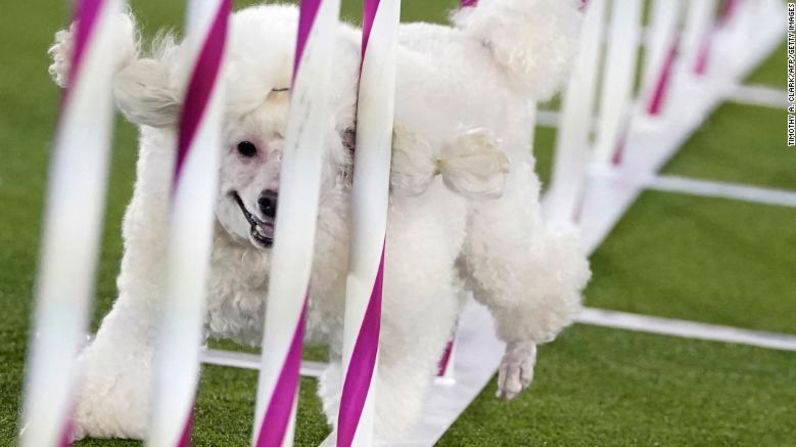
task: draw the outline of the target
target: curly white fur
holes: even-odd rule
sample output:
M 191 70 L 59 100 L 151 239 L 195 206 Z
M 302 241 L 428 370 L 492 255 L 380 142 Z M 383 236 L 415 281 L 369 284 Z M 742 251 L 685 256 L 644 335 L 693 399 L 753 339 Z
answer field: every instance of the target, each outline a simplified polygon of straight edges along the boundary
M 572 61 L 571 52 L 578 36 L 581 19 L 578 9 L 581 0 L 480 0 L 477 8 L 461 8 L 452 17 L 455 24 L 467 34 L 484 42 L 490 49 L 496 61 L 504 67 L 515 86 L 524 93 L 540 101 L 548 99 L 558 88 Z
M 578 313 L 581 291 L 590 274 L 574 234 L 547 228 L 539 215 L 539 185 L 528 148 L 531 131 L 530 101 L 549 94 L 560 81 L 570 55 L 579 16 L 572 0 L 482 0 L 481 5 L 456 16 L 456 28 L 418 23 L 402 25 L 399 45 L 394 158 L 388 228 L 380 362 L 377 390 L 377 435 L 386 440 L 410 428 L 422 412 L 423 398 L 468 290 L 494 314 L 499 336 L 509 343 L 498 381 L 501 396 L 511 398 L 531 383 L 537 344 L 549 341 Z M 170 181 L 174 161 L 175 125 L 187 68 L 180 56 L 181 46 L 165 37 L 149 55 L 142 55 L 131 16 L 119 16 L 120 62 L 114 85 L 118 107 L 141 131 L 136 187 L 123 224 L 125 251 L 118 281 L 119 297 L 90 346 L 80 355 L 85 375 L 76 414 L 76 436 L 143 437 L 146 428 L 156 323 L 164 291 L 163 265 Z M 260 342 L 271 252 L 251 235 L 252 228 L 234 199 L 264 222 L 269 220 L 258 200 L 266 192 L 277 193 L 287 114 L 297 15 L 293 6 L 270 5 L 245 9 L 232 16 L 225 81 L 227 94 L 220 186 L 206 321 L 207 336 L 231 338 L 250 345 Z M 310 291 L 309 338 L 330 343 L 332 362 L 319 387 L 330 423 L 334 423 L 340 388 L 340 355 L 349 226 L 349 196 L 353 162 L 348 144 L 354 125 L 360 31 L 342 24 L 336 37 L 330 109 L 336 112 L 325 128 L 323 180 Z M 72 33 L 58 32 L 50 70 L 58 85 L 65 85 Z M 253 155 L 238 153 L 237 146 L 244 141 L 257 148 Z

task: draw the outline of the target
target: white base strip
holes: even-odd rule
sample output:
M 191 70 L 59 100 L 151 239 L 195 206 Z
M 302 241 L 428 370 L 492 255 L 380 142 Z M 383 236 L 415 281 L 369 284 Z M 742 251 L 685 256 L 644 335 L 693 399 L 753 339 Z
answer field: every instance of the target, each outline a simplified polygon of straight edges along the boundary
M 796 351 L 796 335 L 763 331 L 758 331 L 735 327 L 710 324 L 687 320 L 675 319 L 596 308 L 585 308 L 575 321 L 581 324 L 639 332 L 686 338 L 730 343 L 779 350 Z M 259 355 L 244 353 L 209 349 L 202 352 L 202 363 L 251 370 L 259 370 Z M 324 362 L 302 361 L 301 375 L 305 377 L 318 378 L 327 366 Z M 433 393 L 440 394 L 436 388 L 455 390 L 457 383 L 461 386 L 462 380 L 477 381 L 479 374 L 471 372 L 466 378 L 461 376 L 462 370 L 457 371 L 457 382 L 442 381 L 436 381 Z M 472 330 L 467 332 L 469 341 L 475 342 L 489 338 L 488 344 L 496 348 L 494 352 L 502 353 L 503 343 L 485 334 L 479 334 Z M 469 312 L 473 318 L 486 320 L 489 316 L 485 309 L 473 303 Z M 411 441 L 414 436 L 400 445 L 417 445 Z M 471 355 L 467 361 L 477 360 L 478 355 Z M 491 356 L 490 360 L 499 361 L 499 356 Z M 427 417 L 424 421 L 432 421 L 435 417 Z M 479 355 L 482 348 L 478 348 Z
M 720 198 L 787 207 L 796 207 L 796 191 L 781 190 L 738 184 L 701 180 L 687 178 L 675 176 L 658 176 L 646 185 L 648 189 L 707 197 Z
M 725 99 L 732 102 L 748 105 L 769 107 L 783 109 L 787 108 L 787 94 L 785 90 L 766 86 L 740 85 L 730 90 Z
M 602 309 L 586 308 L 577 319 L 579 323 L 603 327 L 694 339 L 732 343 L 779 350 L 796 351 L 796 336 L 791 335 L 750 330 L 683 320 L 655 317 Z
M 201 352 L 200 356 L 201 362 L 207 364 L 245 369 L 259 370 L 261 365 L 260 355 L 256 354 L 252 354 L 230 351 L 207 349 Z M 315 378 L 319 378 L 328 365 L 322 362 L 306 361 L 301 362 L 300 372 L 301 376 Z

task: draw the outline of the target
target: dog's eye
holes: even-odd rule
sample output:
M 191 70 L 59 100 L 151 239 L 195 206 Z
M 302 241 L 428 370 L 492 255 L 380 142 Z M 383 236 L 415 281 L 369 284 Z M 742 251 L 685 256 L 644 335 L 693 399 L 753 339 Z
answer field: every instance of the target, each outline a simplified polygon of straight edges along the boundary
M 257 150 L 256 146 L 252 143 L 248 141 L 243 141 L 237 144 L 237 149 L 238 153 L 247 158 L 253 157 L 257 155 Z

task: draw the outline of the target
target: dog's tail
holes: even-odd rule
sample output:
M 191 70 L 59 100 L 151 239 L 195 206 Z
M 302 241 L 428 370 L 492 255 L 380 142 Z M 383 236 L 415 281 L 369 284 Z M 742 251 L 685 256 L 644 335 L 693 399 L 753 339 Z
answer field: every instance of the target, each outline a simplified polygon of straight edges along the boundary
M 397 128 L 394 134 L 391 176 L 391 186 L 394 192 L 412 195 L 422 194 L 437 176 L 441 177 L 445 185 L 453 191 L 470 199 L 486 199 L 498 197 L 502 194 L 509 167 L 509 159 L 500 147 L 500 142 L 488 129 L 479 128 L 465 131 L 445 143 L 437 150 L 416 135 Z
M 568 71 L 576 49 L 581 19 L 582 0 L 479 0 L 476 6 L 464 7 L 454 13 L 452 17 L 454 24 L 466 34 L 484 43 L 491 51 L 496 62 L 504 67 L 511 81 L 520 93 L 539 101 L 544 101 L 553 95 L 560 86 Z
M 129 11 L 116 14 L 111 18 L 113 32 L 110 37 L 114 40 L 115 51 L 114 56 L 115 69 L 113 82 L 116 104 L 120 111 L 133 123 L 161 127 L 176 123 L 179 102 L 178 91 L 173 80 L 174 76 L 167 67 L 165 60 L 174 57 L 175 46 L 172 38 L 167 35 L 161 36 L 153 46 L 155 54 L 150 58 L 140 58 L 140 38 L 133 15 Z M 76 36 L 76 24 L 73 23 L 70 28 L 56 32 L 54 44 L 47 50 L 53 60 L 48 70 L 54 82 L 61 87 L 67 87 L 69 82 L 68 75 L 70 62 Z
M 115 71 L 120 71 L 135 61 L 139 50 L 139 40 L 134 19 L 130 13 L 113 14 L 112 25 L 113 32 L 111 36 L 115 41 L 114 63 L 116 64 Z M 52 59 L 52 63 L 48 70 L 54 82 L 62 88 L 68 86 L 68 77 L 70 61 L 73 50 L 77 25 L 75 21 L 66 29 L 58 31 L 55 35 L 55 43 L 47 50 Z

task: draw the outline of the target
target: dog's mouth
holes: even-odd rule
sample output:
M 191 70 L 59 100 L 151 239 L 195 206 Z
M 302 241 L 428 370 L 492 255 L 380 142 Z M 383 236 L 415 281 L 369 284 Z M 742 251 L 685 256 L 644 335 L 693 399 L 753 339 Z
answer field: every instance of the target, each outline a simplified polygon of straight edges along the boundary
M 250 225 L 250 237 L 255 244 L 265 248 L 269 248 L 273 245 L 274 224 L 272 219 L 264 221 L 259 218 L 248 211 L 242 200 L 237 192 L 233 190 L 230 195 L 239 207 L 243 215 Z

